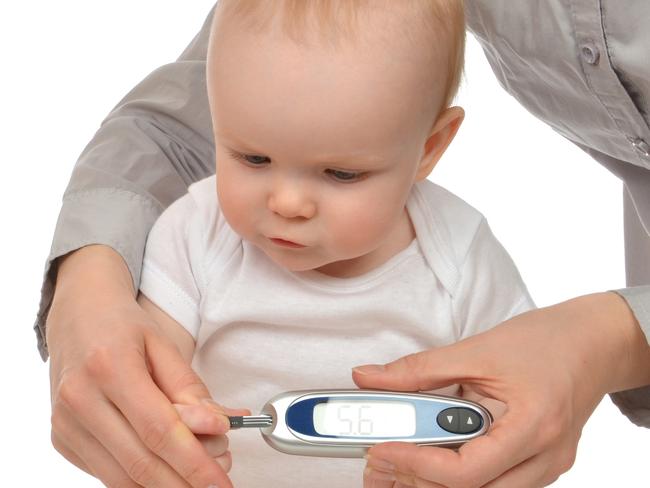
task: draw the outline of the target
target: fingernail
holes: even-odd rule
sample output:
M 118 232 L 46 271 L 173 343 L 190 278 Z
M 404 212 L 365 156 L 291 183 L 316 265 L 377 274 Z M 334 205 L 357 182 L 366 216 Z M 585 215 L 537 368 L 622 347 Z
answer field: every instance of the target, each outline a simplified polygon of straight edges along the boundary
M 178 404 L 174 404 L 174 408 L 175 407 L 182 421 L 192 430 L 196 430 L 201 429 L 205 415 L 206 414 L 196 407 L 197 406 Z
M 220 425 L 219 430 L 221 432 L 227 432 L 230 428 L 230 423 L 225 412 L 223 411 L 222 407 L 211 399 L 202 399 L 201 403 L 209 408 L 212 412 L 217 414 L 215 417 L 217 421 Z
M 392 481 L 396 480 L 394 473 L 390 472 L 377 471 L 371 468 L 366 468 L 364 471 L 364 477 L 369 480 L 376 481 Z
M 363 456 L 366 459 L 368 466 L 373 469 L 377 469 L 385 471 L 394 471 L 396 466 L 387 461 L 368 454 Z
M 385 365 L 379 365 L 373 364 L 371 365 L 364 365 L 353 368 L 353 371 L 363 375 L 368 375 L 377 374 L 381 373 L 385 371 Z
M 228 473 L 230 470 L 232 466 L 232 460 L 231 456 L 227 453 L 225 453 L 215 458 L 215 461 L 221 466 L 224 471 L 224 472 Z

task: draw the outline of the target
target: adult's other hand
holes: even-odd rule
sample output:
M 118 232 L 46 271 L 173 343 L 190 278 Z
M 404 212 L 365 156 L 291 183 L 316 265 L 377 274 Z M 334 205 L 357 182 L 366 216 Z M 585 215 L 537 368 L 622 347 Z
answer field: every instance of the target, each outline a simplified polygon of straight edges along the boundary
M 458 451 L 432 447 L 419 447 L 404 443 L 384 443 L 370 449 L 364 479 L 365 488 L 438 487 L 536 487 L 549 485 L 572 466 L 583 426 L 604 395 L 608 393 L 650 384 L 650 350 L 647 340 L 624 300 L 614 293 L 602 293 L 578 298 L 553 306 L 521 314 L 488 331 L 449 346 L 409 355 L 386 365 L 366 365 L 354 369 L 353 377 L 358 387 L 413 391 L 425 391 L 456 383 L 461 384 L 467 396 L 484 397 L 506 403 L 505 414 L 496 420 L 488 434 L 465 444 Z

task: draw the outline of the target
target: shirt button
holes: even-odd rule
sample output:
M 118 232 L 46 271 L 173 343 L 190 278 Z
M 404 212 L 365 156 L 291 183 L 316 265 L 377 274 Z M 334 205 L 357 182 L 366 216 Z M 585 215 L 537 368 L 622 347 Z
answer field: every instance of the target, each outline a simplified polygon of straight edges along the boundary
M 650 145 L 644 140 L 640 138 L 636 138 L 632 143 L 633 147 L 643 156 L 647 158 L 650 158 Z
M 580 51 L 583 58 L 588 64 L 595 65 L 599 63 L 600 56 L 600 52 L 598 48 L 594 43 L 590 41 L 586 41 L 580 45 Z

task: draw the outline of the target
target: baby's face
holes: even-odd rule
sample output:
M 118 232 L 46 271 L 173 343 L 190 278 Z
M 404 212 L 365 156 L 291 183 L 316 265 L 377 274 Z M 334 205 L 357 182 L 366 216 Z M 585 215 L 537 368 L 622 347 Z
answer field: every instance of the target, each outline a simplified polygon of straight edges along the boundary
M 217 187 L 221 210 L 232 228 L 242 237 L 259 247 L 275 262 L 292 271 L 316 269 L 334 276 L 365 273 L 408 245 L 415 235 L 404 207 L 415 180 L 427 177 L 418 172 L 425 152 L 424 144 L 433 124 L 431 111 L 421 103 L 431 77 L 419 75 L 417 62 L 402 53 L 351 45 L 335 52 L 317 45 L 299 46 L 280 35 L 256 34 L 224 22 L 219 25 L 212 44 L 208 84 L 215 135 Z

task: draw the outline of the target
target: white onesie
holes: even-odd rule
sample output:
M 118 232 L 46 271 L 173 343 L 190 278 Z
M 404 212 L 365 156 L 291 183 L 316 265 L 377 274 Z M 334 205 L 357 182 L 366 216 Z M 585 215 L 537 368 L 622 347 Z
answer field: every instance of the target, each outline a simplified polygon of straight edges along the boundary
M 206 383 L 216 401 L 227 406 L 250 408 L 255 415 L 267 400 L 281 392 L 295 389 L 352 388 L 351 368 L 356 365 L 388 362 L 410 353 L 448 344 L 489 328 L 534 306 L 514 263 L 492 234 L 484 217 L 465 202 L 428 180 L 414 186 L 406 206 L 417 236 L 410 246 L 376 269 L 356 278 L 332 278 L 316 271 L 291 272 L 275 264 L 262 251 L 242 239 L 230 228 L 219 208 L 216 192 L 216 180 L 214 175 L 191 186 L 187 194 L 172 204 L 159 218 L 148 236 L 140 291 L 193 334 L 197 344 L 192 365 Z M 282 454 L 267 446 L 256 429 L 243 429 L 229 433 L 233 464 L 230 476 L 236 488 L 287 487 L 336 488 L 361 487 L 364 460 L 312 458 Z

